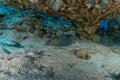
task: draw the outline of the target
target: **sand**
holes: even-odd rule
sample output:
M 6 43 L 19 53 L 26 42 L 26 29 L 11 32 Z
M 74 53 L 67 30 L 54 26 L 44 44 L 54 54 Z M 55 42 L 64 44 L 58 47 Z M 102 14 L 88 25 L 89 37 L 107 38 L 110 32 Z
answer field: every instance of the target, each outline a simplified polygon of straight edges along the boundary
M 118 74 L 120 69 L 120 65 L 119 63 L 120 59 L 120 55 L 113 52 L 113 51 L 110 47 L 100 44 L 85 40 L 76 40 L 75 42 L 68 46 L 60 47 L 50 46 L 46 46 L 45 44 L 48 39 L 46 38 L 29 38 L 27 39 L 22 41 L 19 43 L 25 47 L 19 48 L 11 46 L 7 46 L 4 48 L 12 53 L 8 54 L 3 53 L 2 49 L 1 47 L 0 54 L 0 80 L 111 80 L 115 77 L 113 76 L 112 76 L 108 73 L 115 74 L 113 73 Z M 86 50 L 86 53 L 90 55 L 91 58 L 90 59 L 86 60 L 79 58 L 74 55 L 75 51 L 76 50 Z

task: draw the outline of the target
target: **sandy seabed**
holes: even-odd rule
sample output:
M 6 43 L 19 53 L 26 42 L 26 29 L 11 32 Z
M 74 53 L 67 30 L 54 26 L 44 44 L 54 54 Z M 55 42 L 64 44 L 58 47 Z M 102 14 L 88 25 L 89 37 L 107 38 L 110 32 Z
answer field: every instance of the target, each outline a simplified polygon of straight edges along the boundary
M 110 75 L 111 74 L 118 74 L 120 69 L 120 55 L 113 52 L 113 48 L 114 50 L 116 46 L 109 47 L 104 45 L 95 43 L 90 41 L 84 40 L 77 40 L 69 46 L 60 47 L 50 46 L 46 46 L 45 44 L 48 39 L 40 38 L 29 38 L 20 42 L 24 47 L 20 48 L 14 47 L 4 47 L 12 53 L 8 54 L 3 53 L 2 47 L 0 50 L 1 54 L 0 55 L 0 80 L 111 80 L 113 79 L 114 80 L 114 76 Z M 76 55 L 74 55 L 75 51 L 76 50 L 84 50 L 85 52 L 85 54 L 89 54 L 90 58 L 91 59 L 86 60 L 76 57 Z

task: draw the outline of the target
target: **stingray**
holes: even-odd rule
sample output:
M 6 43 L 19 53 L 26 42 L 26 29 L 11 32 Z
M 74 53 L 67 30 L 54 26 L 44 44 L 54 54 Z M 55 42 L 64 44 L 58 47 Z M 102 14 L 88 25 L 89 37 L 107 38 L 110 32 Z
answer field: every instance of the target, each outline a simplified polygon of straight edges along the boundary
M 67 46 L 71 45 L 73 43 L 73 39 L 70 37 L 63 36 L 59 36 L 48 40 L 45 45 L 50 46 L 60 47 Z

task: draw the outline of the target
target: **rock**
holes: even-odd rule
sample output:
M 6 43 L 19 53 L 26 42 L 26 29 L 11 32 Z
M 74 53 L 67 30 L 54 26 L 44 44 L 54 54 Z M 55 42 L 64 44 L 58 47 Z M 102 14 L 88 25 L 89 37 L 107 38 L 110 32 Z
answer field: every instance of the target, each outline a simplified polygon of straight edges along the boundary
M 108 36 L 109 36 L 111 40 L 115 42 L 119 42 L 120 40 L 120 17 L 112 19 L 109 21 L 109 23 Z
M 91 54 L 92 54 L 96 53 L 90 50 L 84 49 L 78 49 L 80 50 L 76 50 L 74 54 L 76 57 L 82 59 L 87 60 L 91 59 L 90 53 Z

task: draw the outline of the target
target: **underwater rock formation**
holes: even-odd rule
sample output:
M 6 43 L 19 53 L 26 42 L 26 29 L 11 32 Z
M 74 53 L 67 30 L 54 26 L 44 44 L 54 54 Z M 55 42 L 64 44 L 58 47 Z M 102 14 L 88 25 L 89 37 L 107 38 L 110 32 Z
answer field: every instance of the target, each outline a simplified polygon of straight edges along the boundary
M 97 30 L 101 22 L 107 19 L 110 19 L 116 17 L 120 15 L 120 1 L 116 0 L 112 1 L 114 0 L 63 0 L 65 1 L 59 0 L 60 1 L 54 0 L 44 0 L 40 1 L 36 0 L 35 1 L 31 0 L 11 0 L 13 1 L 9 1 L 9 4 L 16 6 L 14 7 L 25 8 L 33 8 L 31 7 L 35 6 L 33 7 L 41 10 L 45 10 L 49 12 L 50 14 L 58 16 L 62 16 L 62 17 L 70 19 L 76 22 L 80 23 L 81 26 L 78 29 L 77 33 L 79 37 L 90 39 L 94 41 L 98 41 L 99 39 L 99 38 L 96 34 L 96 30 Z M 57 4 L 59 3 L 59 4 L 57 7 L 56 4 Z
M 119 17 L 115 19 L 111 19 L 109 22 L 108 36 L 111 37 L 109 38 L 115 42 L 119 42 L 120 40 L 120 17 Z
M 116 17 L 118 18 L 114 18 L 106 21 L 105 22 L 103 27 L 101 23 L 101 27 L 98 29 L 97 34 L 100 36 L 101 42 L 107 45 L 119 45 L 120 43 L 119 44 L 120 40 L 120 17 Z M 107 22 L 107 26 L 106 24 Z

